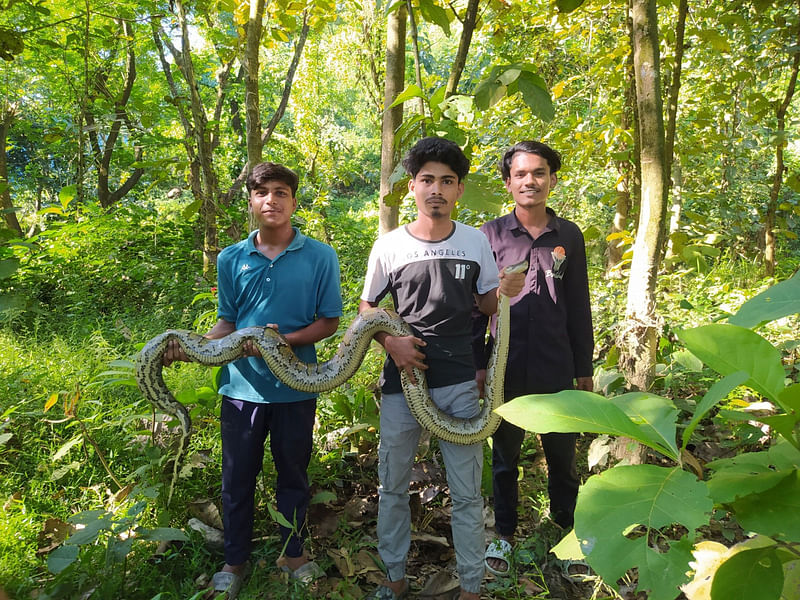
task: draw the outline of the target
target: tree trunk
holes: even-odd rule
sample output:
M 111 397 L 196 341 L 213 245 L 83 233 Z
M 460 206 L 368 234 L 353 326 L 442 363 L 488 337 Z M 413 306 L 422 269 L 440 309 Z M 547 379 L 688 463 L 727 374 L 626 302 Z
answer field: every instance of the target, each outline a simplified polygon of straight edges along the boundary
M 648 390 L 653 378 L 660 327 L 656 311 L 655 290 L 663 240 L 666 202 L 665 194 L 665 158 L 664 129 L 660 83 L 660 73 L 656 0 L 631 0 L 633 35 L 634 67 L 640 139 L 641 185 L 641 205 L 628 287 L 626 317 L 619 330 L 620 366 L 629 383 L 640 390 Z
M 126 68 L 121 92 L 117 98 L 111 98 L 106 85 L 109 75 L 108 68 L 96 75 L 96 87 L 100 90 L 106 90 L 105 94 L 114 104 L 114 120 L 103 144 L 100 144 L 98 129 L 95 125 L 94 116 L 88 106 L 85 117 L 88 127 L 91 145 L 97 170 L 97 198 L 102 208 L 108 208 L 125 196 L 138 182 L 144 173 L 144 168 L 135 168 L 120 187 L 112 192 L 109 184 L 112 158 L 123 124 L 131 131 L 132 127 L 125 107 L 130 99 L 136 75 L 136 59 L 134 51 L 134 35 L 130 21 L 120 19 L 119 23 L 126 50 Z M 142 160 L 142 148 L 138 146 L 135 150 L 135 160 Z
M 279 104 L 263 132 L 258 139 L 261 149 L 266 145 L 280 120 L 284 114 L 289 100 L 294 79 L 309 32 L 308 14 L 304 13 L 302 29 L 296 43 L 293 57 L 286 74 L 284 87 Z M 242 169 L 233 184 L 222 198 L 222 203 L 226 206 L 230 204 L 240 191 L 249 172 L 248 163 Z M 249 148 L 251 144 L 255 144 L 256 140 L 250 140 L 251 133 L 248 128 L 248 138 L 247 143 Z
M 381 96 L 382 88 L 377 65 L 383 57 L 381 56 L 382 44 L 374 39 L 376 37 L 373 33 L 374 28 L 378 30 L 378 36 L 380 39 L 380 30 L 376 13 L 382 13 L 374 3 L 363 2 L 361 12 L 362 59 L 366 62 L 369 77 L 364 76 L 364 86 L 378 117 L 382 113 Z M 362 69 L 358 71 L 361 78 Z
M 448 97 L 456 93 L 459 81 L 464 69 L 477 19 L 479 4 L 479 0 L 469 0 L 462 25 L 462 32 L 458 49 L 453 64 L 447 84 L 445 97 Z
M 392 108 L 384 110 L 381 133 L 381 162 L 379 222 L 379 233 L 382 234 L 397 228 L 399 219 L 399 205 L 386 202 L 386 197 L 392 192 L 392 186 L 389 180 L 399 160 L 399 150 L 395 143 L 395 132 L 402 122 L 403 106 L 400 104 Z M 389 107 L 404 88 L 405 61 L 406 13 L 405 6 L 401 6 L 389 14 L 387 25 L 386 74 L 384 92 L 384 107 Z
M 617 234 L 627 229 L 631 206 L 631 190 L 633 186 L 635 160 L 629 159 L 617 162 L 617 170 L 619 174 L 618 182 L 616 186 L 615 215 L 611 226 L 608 234 Z M 631 118 L 634 113 L 634 86 L 632 60 L 632 52 L 628 55 L 626 72 L 628 76 L 626 87 L 625 99 L 620 121 L 620 128 L 626 131 L 630 129 L 633 123 L 635 128 L 635 119 Z M 609 241 L 606 256 L 606 276 L 612 278 L 622 278 L 622 271 L 618 266 L 622 260 L 624 243 L 622 239 L 617 238 Z M 619 150 L 624 151 L 629 148 L 626 142 Z M 637 146 L 634 142 L 634 153 Z
M 680 0 L 678 10 L 678 17 L 676 28 L 675 61 L 669 93 L 667 122 L 665 136 L 665 188 L 664 197 L 669 199 L 671 187 L 678 185 L 671 176 L 673 172 L 674 150 L 676 133 L 677 111 L 681 81 L 682 61 L 684 48 L 685 26 L 688 9 L 688 0 Z M 678 192 L 672 195 L 672 207 L 669 225 L 669 234 L 676 232 L 678 228 L 681 209 L 680 203 L 682 195 Z M 671 252 L 672 246 L 671 241 L 667 241 L 667 252 Z M 680 165 L 676 169 L 680 174 Z
M 247 168 L 248 173 L 256 165 L 262 161 L 261 122 L 259 108 L 259 51 L 263 29 L 264 0 L 250 0 L 250 14 L 246 29 L 246 41 L 243 62 L 245 73 L 245 108 L 246 120 Z
M 680 223 L 680 217 L 682 209 L 683 175 L 679 156 L 677 156 L 672 164 L 672 183 L 671 194 L 672 200 L 670 210 L 669 226 L 668 230 L 667 241 L 666 258 L 671 258 L 675 256 L 673 238 L 673 234 L 677 233 Z
M 6 225 L 22 237 L 23 233 L 16 214 L 13 209 L 13 205 L 10 193 L 7 162 L 6 145 L 7 136 L 12 123 L 16 116 L 16 104 L 11 104 L 4 109 L 0 116 L 0 206 L 3 210 L 3 215 Z
M 415 71 L 415 81 L 417 86 L 424 92 L 423 82 L 422 81 L 420 60 L 417 25 L 411 0 L 407 0 L 406 4 L 408 13 L 409 23 L 411 30 L 411 37 Z M 425 99 L 419 96 L 417 103 L 418 114 L 424 117 L 425 113 Z M 420 133 L 423 138 L 427 135 L 424 120 L 421 124 L 421 129 Z
M 797 50 L 800 45 L 800 23 L 798 23 L 797 35 L 790 79 L 783 100 L 776 110 L 777 124 L 777 137 L 779 141 L 776 145 L 776 166 L 765 216 L 765 251 L 764 260 L 765 272 L 767 276 L 774 276 L 776 260 L 775 255 L 775 230 L 777 208 L 784 168 L 785 126 L 786 113 L 790 105 L 795 91 L 800 65 L 800 54 Z M 800 13 L 800 0 L 798 0 L 797 5 Z

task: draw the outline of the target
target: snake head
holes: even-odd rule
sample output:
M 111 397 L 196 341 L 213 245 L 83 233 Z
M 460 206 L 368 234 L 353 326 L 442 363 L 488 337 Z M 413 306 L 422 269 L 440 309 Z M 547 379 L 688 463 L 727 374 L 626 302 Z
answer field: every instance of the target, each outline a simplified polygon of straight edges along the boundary
M 521 261 L 507 266 L 503 268 L 504 273 L 509 274 L 523 273 L 527 271 L 529 264 L 527 260 L 523 260 Z

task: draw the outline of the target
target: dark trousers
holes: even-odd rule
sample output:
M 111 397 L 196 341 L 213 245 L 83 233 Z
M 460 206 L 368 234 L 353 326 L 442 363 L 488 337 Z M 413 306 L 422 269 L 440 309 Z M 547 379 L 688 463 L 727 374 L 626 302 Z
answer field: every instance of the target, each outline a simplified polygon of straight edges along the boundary
M 525 430 L 503 420 L 493 436 L 493 460 L 492 469 L 495 523 L 495 528 L 498 534 L 504 536 L 512 536 L 515 532 L 518 521 L 518 467 Z M 565 529 L 572 529 L 574 520 L 574 512 L 579 484 L 575 456 L 577 433 L 547 433 L 540 435 L 548 469 L 548 491 L 550 502 L 550 512 L 552 520 Z M 507 395 L 506 401 L 517 396 Z
M 222 500 L 226 564 L 239 565 L 248 560 L 253 533 L 256 479 L 262 468 L 266 438 L 270 437 L 270 448 L 277 473 L 276 496 L 278 510 L 289 522 L 296 525 L 296 531 L 280 526 L 281 543 L 286 544 L 286 556 L 297 557 L 302 554 L 306 512 L 309 504 L 309 488 L 307 470 L 311 454 L 316 405 L 316 399 L 287 403 L 255 403 L 232 399 L 224 395 L 221 408 L 222 466 Z

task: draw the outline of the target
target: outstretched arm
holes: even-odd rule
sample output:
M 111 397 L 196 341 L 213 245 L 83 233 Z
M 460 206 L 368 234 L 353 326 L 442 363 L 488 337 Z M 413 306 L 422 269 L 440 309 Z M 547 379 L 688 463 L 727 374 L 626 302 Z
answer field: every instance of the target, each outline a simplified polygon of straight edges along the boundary
M 176 340 L 170 340 L 162 361 L 164 366 L 170 366 L 171 362 L 180 361 L 189 362 L 190 360 L 184 352 Z M 236 330 L 235 323 L 220 318 L 215 325 L 203 336 L 210 339 L 218 339 L 228 335 Z

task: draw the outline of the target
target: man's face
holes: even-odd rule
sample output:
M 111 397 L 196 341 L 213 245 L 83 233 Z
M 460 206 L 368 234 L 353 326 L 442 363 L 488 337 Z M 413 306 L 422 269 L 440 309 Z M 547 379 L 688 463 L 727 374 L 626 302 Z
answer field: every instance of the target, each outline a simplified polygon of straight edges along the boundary
M 249 207 L 259 225 L 270 228 L 277 228 L 284 227 L 290 223 L 290 218 L 297 206 L 296 200 L 289 185 L 279 180 L 268 180 L 255 188 L 250 192 Z
M 512 159 L 509 178 L 505 182 L 506 188 L 513 198 L 516 204 L 523 208 L 531 208 L 545 204 L 550 191 L 554 188 L 557 182 L 556 174 L 550 172 L 550 167 L 546 159 L 538 155 L 525 152 L 517 152 Z
M 414 195 L 419 215 L 434 219 L 450 219 L 451 212 L 456 202 L 461 196 L 464 190 L 464 182 L 459 182 L 458 175 L 446 164 L 432 161 L 424 164 L 415 177 L 409 181 L 409 189 Z

